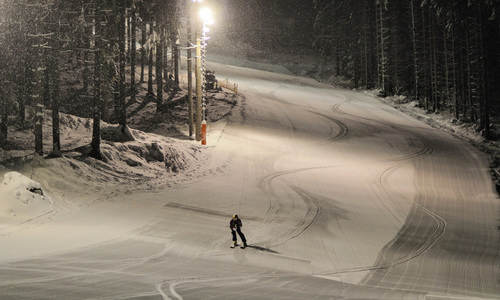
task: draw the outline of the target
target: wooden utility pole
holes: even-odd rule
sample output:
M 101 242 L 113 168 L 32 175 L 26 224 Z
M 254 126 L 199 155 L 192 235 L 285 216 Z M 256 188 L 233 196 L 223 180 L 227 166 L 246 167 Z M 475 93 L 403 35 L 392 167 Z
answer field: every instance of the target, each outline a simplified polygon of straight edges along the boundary
M 192 9 L 191 0 L 187 0 L 187 6 L 188 6 L 187 10 L 188 14 L 187 21 L 187 67 L 188 95 L 188 100 L 189 122 L 189 136 L 191 137 L 194 133 L 194 118 L 192 92 L 192 49 L 192 42 L 191 44 L 192 34 L 191 26 L 192 18 Z
M 195 126 L 196 140 L 201 142 L 201 133 L 202 111 L 202 81 L 201 58 L 201 27 L 199 23 L 196 18 L 194 22 L 195 29 L 196 47 L 196 61 L 195 71 L 196 81 L 196 128 Z M 196 5 L 194 7 L 195 9 L 199 9 L 199 2 L 195 2 Z
M 202 110 L 202 89 L 201 54 L 201 39 L 200 34 L 198 29 L 196 29 L 196 37 L 197 41 L 196 46 L 196 65 L 195 69 L 196 79 L 196 91 L 197 95 L 196 100 L 196 140 L 201 142 L 201 132 Z

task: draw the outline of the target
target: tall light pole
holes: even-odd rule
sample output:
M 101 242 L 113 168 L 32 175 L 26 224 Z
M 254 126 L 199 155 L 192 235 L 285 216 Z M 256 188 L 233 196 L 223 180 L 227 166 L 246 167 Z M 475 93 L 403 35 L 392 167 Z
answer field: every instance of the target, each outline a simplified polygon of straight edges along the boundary
M 197 34 L 197 41 L 195 55 L 195 59 L 196 67 L 195 65 L 196 88 L 196 140 L 199 141 L 201 140 L 201 133 L 202 111 L 201 107 L 202 105 L 202 85 L 201 62 L 201 39 L 199 36 L 199 30 L 196 30 Z
M 189 137 L 192 137 L 194 133 L 194 116 L 192 90 L 192 52 L 191 50 L 192 46 L 191 41 L 192 43 L 192 32 L 191 27 L 192 19 L 191 14 L 192 16 L 192 6 L 191 4 L 192 0 L 188 0 L 187 34 L 187 61 L 188 83 L 188 97 L 189 119 Z
M 201 97 L 202 91 L 202 79 L 200 70 L 201 60 L 201 48 L 200 39 L 201 41 L 200 32 L 198 18 L 195 18 L 194 24 L 195 30 L 196 45 L 195 50 L 196 48 L 195 55 L 195 71 L 196 87 L 195 124 L 195 137 L 197 141 L 201 141 L 201 126 L 202 118 L 201 113 L 202 95 Z M 192 0 L 195 4 L 195 10 L 198 11 L 201 0 Z
M 196 91 L 197 95 L 196 104 L 196 140 L 201 141 L 202 145 L 206 145 L 206 101 L 205 78 L 205 72 L 206 50 L 207 40 L 210 38 L 207 36 L 208 30 L 207 25 L 213 24 L 212 12 L 207 8 L 199 8 L 199 16 L 202 22 L 202 27 L 200 33 L 200 26 L 196 26 L 196 37 L 197 41 L 196 50 L 196 66 L 195 70 L 196 80 Z M 196 2 L 201 2 L 201 0 L 193 1 Z
M 207 41 L 209 38 L 207 34 L 209 31 L 209 29 L 206 25 L 213 24 L 213 20 L 211 10 L 203 6 L 200 10 L 200 17 L 202 20 L 201 42 L 201 67 L 200 65 L 202 76 L 202 117 L 204 121 L 206 118 L 205 112 L 206 104 L 206 79 L 205 75 L 206 71 L 206 51 Z

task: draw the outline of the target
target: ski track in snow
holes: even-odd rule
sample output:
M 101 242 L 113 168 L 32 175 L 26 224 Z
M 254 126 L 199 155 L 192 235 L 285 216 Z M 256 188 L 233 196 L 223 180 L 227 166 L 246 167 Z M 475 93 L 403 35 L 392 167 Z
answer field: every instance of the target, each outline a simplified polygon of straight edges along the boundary
M 427 209 L 423 206 L 417 203 L 416 206 L 424 212 L 433 218 L 436 224 L 435 230 L 420 247 L 412 252 L 396 258 L 392 261 L 374 265 L 343 270 L 326 273 L 317 273 L 317 275 L 335 275 L 344 273 L 361 272 L 390 268 L 408 261 L 422 254 L 434 244 L 444 232 L 446 228 L 446 221 L 438 215 Z M 313 197 L 307 195 L 295 187 L 289 185 L 289 188 L 301 196 L 304 202 L 308 204 L 309 209 L 303 220 L 276 241 L 263 241 L 262 243 L 274 247 L 285 243 L 290 240 L 295 238 L 301 234 L 315 222 L 320 212 L 320 208 L 317 204 Z M 432 154 L 433 150 L 431 145 L 422 137 L 417 137 L 422 143 L 422 148 L 415 152 L 404 156 L 387 159 L 388 162 L 401 162 L 385 170 L 379 177 L 379 183 L 388 195 L 394 193 L 389 183 L 390 177 L 396 170 L 410 161 L 416 159 L 422 159 Z M 281 209 L 275 207 L 277 198 L 272 187 L 273 182 L 283 176 L 305 171 L 310 171 L 318 168 L 306 168 L 279 172 L 267 176 L 261 180 L 260 184 L 267 192 L 270 199 L 270 205 L 266 216 L 266 220 L 270 225 L 275 221 Z M 323 142 L 318 143 L 316 146 L 324 145 L 326 143 L 332 143 L 344 137 L 348 134 L 348 127 L 343 123 L 337 119 L 321 114 L 316 114 L 326 119 L 337 125 L 338 132 L 332 135 Z M 338 103 L 332 107 L 332 111 L 339 114 L 353 116 L 344 112 L 340 108 L 341 105 L 352 102 L 350 98 L 346 96 L 346 100 Z M 276 160 L 280 157 L 274 156 L 266 159 Z M 292 123 L 291 118 L 286 118 Z M 402 131 L 406 131 L 403 127 Z

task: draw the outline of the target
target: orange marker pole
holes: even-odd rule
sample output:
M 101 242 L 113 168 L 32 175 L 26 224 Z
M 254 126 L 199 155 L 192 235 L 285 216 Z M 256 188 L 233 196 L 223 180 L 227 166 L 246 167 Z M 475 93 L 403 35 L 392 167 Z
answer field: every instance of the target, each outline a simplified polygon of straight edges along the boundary
M 201 143 L 202 145 L 206 145 L 206 132 L 207 122 L 205 120 L 202 122 L 201 129 Z

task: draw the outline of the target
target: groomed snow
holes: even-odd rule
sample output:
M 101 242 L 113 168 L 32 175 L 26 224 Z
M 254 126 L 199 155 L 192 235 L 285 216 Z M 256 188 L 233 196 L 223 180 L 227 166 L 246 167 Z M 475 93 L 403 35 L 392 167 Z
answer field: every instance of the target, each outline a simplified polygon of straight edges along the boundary
M 111 136 L 102 142 L 106 163 L 83 157 L 75 150 L 89 143 L 91 125 L 85 120 L 65 115 L 63 135 L 66 152 L 63 158 L 46 160 L 29 156 L 9 159 L 2 170 L 1 206 L 4 212 L 19 210 L 15 205 L 27 205 L 29 214 L 5 214 L 0 229 L 0 295 L 6 299 L 179 299 L 419 299 L 500 298 L 498 283 L 498 212 L 500 208 L 488 171 L 488 158 L 466 142 L 428 126 L 388 106 L 372 95 L 334 88 L 306 78 L 210 63 L 217 75 L 238 83 L 241 94 L 230 115 L 209 124 L 208 145 L 202 146 L 188 138 L 176 139 L 132 129 L 136 142 L 112 142 L 114 125 L 104 124 Z M 230 249 L 231 237 L 228 225 L 233 213 L 240 215 L 250 247 L 246 249 Z M 30 187 L 41 187 L 45 196 L 26 194 L 37 199 L 26 204 L 16 194 Z M 186 126 L 178 126 L 179 131 L 186 133 Z

